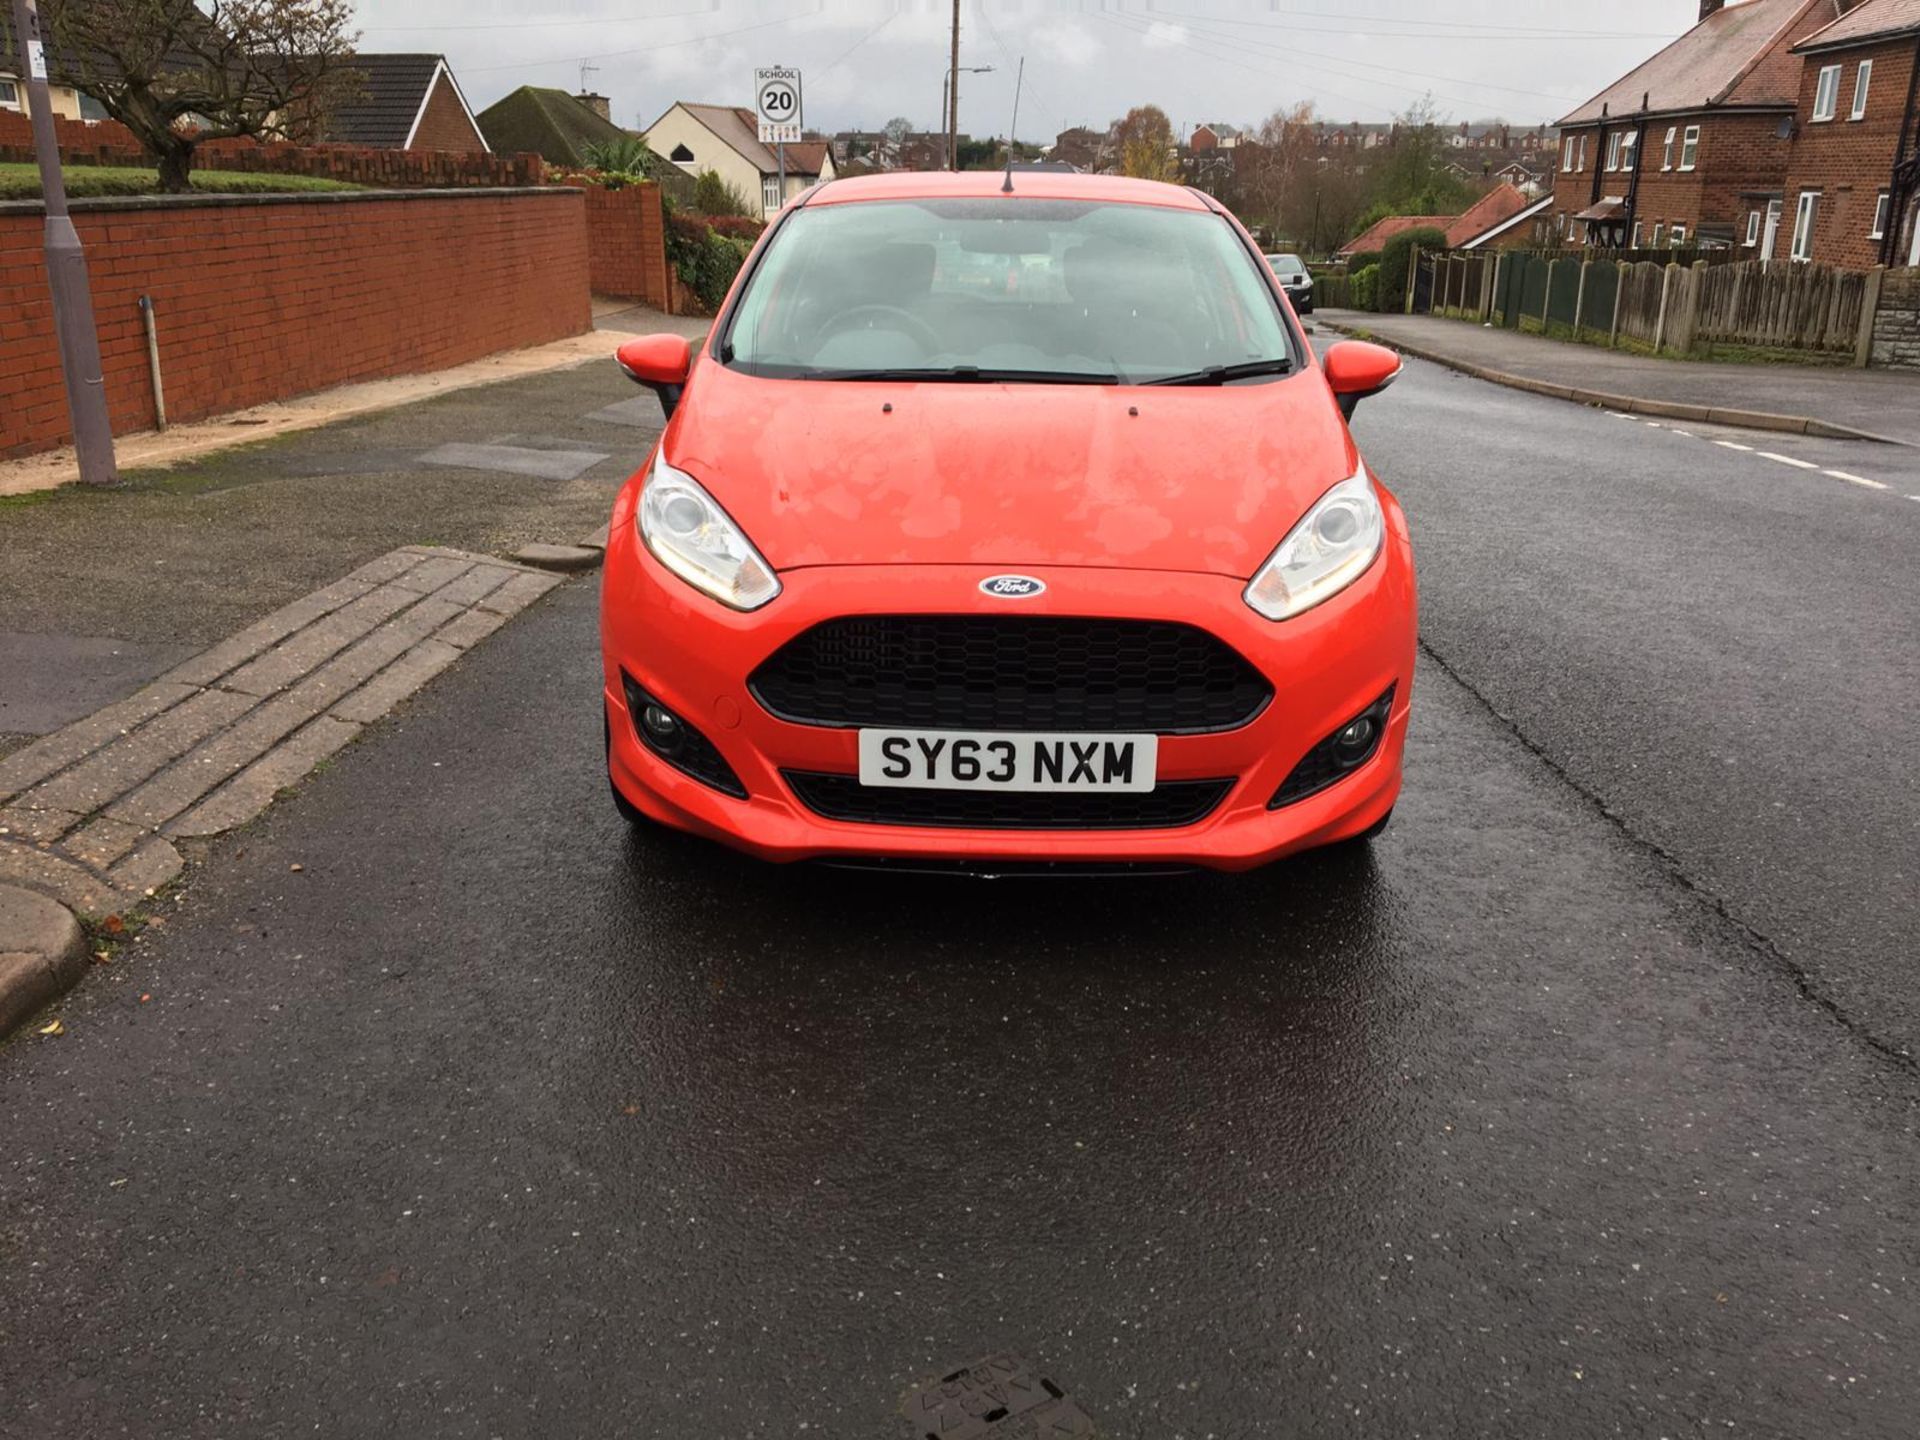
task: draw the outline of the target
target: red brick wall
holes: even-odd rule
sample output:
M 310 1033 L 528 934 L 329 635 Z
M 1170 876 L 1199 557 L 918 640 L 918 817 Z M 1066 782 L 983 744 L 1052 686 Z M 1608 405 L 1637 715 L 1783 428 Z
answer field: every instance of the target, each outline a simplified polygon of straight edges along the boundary
M 381 187 L 525 186 L 544 183 L 545 163 L 537 154 L 489 155 L 466 143 L 440 152 L 421 147 L 406 152 L 331 145 L 262 144 L 248 139 L 207 142 L 195 152 L 199 168 L 313 176 Z M 127 165 L 150 168 L 155 164 L 126 128 L 110 120 L 94 123 L 56 118 L 56 133 L 64 161 L 69 164 Z M 0 161 L 31 163 L 35 160 L 30 121 L 18 112 L 0 110 Z
M 436 80 L 413 138 L 411 148 L 418 150 L 468 153 L 485 151 L 486 144 L 461 102 L 450 79 L 443 72 Z
M 1822 192 L 1815 214 L 1813 260 L 1856 269 L 1879 264 L 1880 242 L 1869 237 L 1878 195 L 1889 187 L 1915 55 L 1915 40 L 1910 37 L 1897 42 L 1805 56 L 1794 155 L 1785 180 L 1786 197 L 1776 255 L 1789 256 L 1797 198 L 1802 189 Z M 1816 123 L 1811 120 L 1820 69 L 1837 64 L 1842 66 L 1835 119 Z M 1867 58 L 1873 61 L 1865 117 L 1858 121 L 1849 120 L 1859 64 Z M 1904 263 L 1904 248 L 1895 260 Z
M 592 293 L 602 296 L 638 300 L 662 310 L 669 310 L 671 301 L 659 186 L 648 184 L 614 190 L 584 184 Z
M 510 194 L 421 193 L 77 203 L 74 216 L 86 249 L 110 411 L 116 433 L 152 428 L 154 416 L 138 297 L 151 294 L 157 310 L 169 420 L 187 421 L 349 382 L 427 371 L 584 332 L 591 326 L 585 207 L 574 190 L 556 188 Z M 0 204 L 0 459 L 41 451 L 69 440 L 65 398 L 41 252 L 43 222 L 37 204 Z

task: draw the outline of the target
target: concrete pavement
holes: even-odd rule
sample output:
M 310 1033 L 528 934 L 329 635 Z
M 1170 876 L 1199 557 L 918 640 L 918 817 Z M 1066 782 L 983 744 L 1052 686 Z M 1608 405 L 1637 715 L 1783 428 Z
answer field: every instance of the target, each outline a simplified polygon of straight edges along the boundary
M 1433 316 L 1386 315 L 1326 308 L 1312 317 L 1334 328 L 1363 331 L 1384 342 L 1456 368 L 1497 372 L 1531 383 L 1614 397 L 1587 403 L 1612 403 L 1627 397 L 1658 406 L 1718 411 L 1727 423 L 1743 423 L 1732 411 L 1746 411 L 1751 424 L 1762 414 L 1800 423 L 1794 429 L 1827 427 L 1920 446 L 1920 373 L 1845 367 L 1717 363 L 1656 358 Z M 1705 413 L 1688 417 L 1706 422 Z

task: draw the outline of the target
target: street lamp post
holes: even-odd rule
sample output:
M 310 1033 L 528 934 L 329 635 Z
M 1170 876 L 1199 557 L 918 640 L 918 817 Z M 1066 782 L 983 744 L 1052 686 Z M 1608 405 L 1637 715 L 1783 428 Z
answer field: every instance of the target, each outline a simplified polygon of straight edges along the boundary
M 957 146 L 957 95 L 953 89 L 956 78 L 955 67 L 950 66 L 943 76 L 941 111 L 947 132 L 949 169 L 957 171 L 959 167 Z M 981 74 L 994 72 L 992 66 L 975 67 L 957 67 L 959 73 Z
M 84 254 L 80 240 L 69 214 L 50 100 L 47 69 L 36 0 L 13 0 L 12 9 L 21 80 L 25 84 L 41 181 L 45 216 L 44 255 L 81 480 L 91 484 L 110 484 L 117 480 L 113 441 L 104 390 L 103 371 Z

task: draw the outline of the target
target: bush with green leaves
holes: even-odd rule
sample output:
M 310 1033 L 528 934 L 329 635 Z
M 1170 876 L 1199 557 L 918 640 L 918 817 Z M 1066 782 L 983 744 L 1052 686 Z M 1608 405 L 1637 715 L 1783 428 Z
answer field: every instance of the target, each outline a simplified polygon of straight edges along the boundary
M 1428 253 L 1444 250 L 1446 246 L 1446 233 L 1439 228 L 1422 226 L 1400 232 L 1387 241 L 1380 254 L 1374 309 L 1381 312 L 1398 311 L 1404 308 L 1412 250 L 1417 246 Z
M 1379 264 L 1369 264 L 1351 272 L 1348 277 L 1348 303 L 1351 308 L 1363 311 L 1374 310 L 1378 284 Z
M 597 179 L 609 188 L 622 188 L 626 185 L 644 182 L 649 178 L 652 153 L 645 140 L 637 136 L 624 136 L 617 139 L 589 142 L 582 147 L 583 158 L 590 169 L 599 172 Z
M 713 168 L 699 172 L 695 179 L 692 207 L 697 213 L 710 216 L 734 216 L 751 217 L 755 213 L 750 200 L 738 187 L 726 181 Z
M 751 241 L 718 232 L 698 217 L 670 212 L 666 217 L 665 238 L 667 256 L 677 274 L 707 312 L 716 314 L 751 250 Z
M 1346 257 L 1346 265 L 1347 271 L 1350 275 L 1365 267 L 1378 264 L 1382 254 L 1377 250 L 1366 251 L 1356 252 Z

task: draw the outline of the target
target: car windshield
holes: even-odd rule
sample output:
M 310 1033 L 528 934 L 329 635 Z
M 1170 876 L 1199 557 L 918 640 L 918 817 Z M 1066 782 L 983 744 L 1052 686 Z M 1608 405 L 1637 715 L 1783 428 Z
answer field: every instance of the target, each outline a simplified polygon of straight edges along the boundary
M 759 376 L 821 379 L 1012 380 L 1039 383 L 1147 383 L 1172 379 L 1223 382 L 1283 373 L 1294 363 L 1291 335 L 1251 255 L 1226 221 L 1207 210 L 1011 197 L 819 203 L 789 215 L 750 277 L 717 353 L 723 363 Z
M 1307 267 L 1296 254 L 1278 254 L 1267 257 L 1272 268 L 1278 273 L 1289 274 L 1303 273 Z

